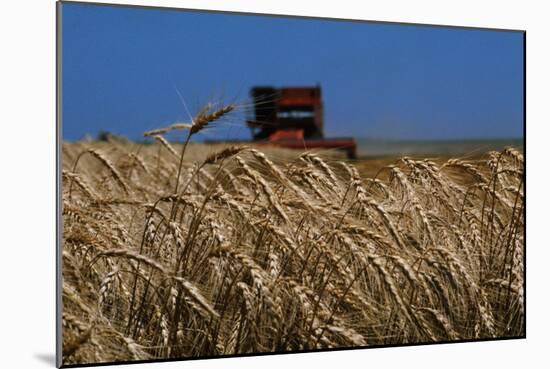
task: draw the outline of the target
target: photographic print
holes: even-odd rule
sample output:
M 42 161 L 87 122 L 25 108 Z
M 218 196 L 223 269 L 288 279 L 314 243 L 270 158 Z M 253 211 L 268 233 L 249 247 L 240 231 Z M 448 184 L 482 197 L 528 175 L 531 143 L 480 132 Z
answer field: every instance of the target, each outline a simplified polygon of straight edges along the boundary
M 174 360 L 516 338 L 525 338 L 525 145 L 525 31 L 520 31 L 130 6 L 58 2 L 58 365 L 69 366 Z

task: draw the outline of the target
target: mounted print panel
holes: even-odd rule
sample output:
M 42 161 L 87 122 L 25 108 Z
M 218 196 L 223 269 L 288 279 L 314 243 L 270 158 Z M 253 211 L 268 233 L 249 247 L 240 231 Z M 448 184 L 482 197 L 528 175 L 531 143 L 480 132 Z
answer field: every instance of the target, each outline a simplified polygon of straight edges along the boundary
M 518 338 L 525 338 L 525 166 L 524 162 L 525 104 L 525 32 L 517 31 L 191 10 L 62 2 L 58 4 L 58 365 L 71 366 L 157 361 Z

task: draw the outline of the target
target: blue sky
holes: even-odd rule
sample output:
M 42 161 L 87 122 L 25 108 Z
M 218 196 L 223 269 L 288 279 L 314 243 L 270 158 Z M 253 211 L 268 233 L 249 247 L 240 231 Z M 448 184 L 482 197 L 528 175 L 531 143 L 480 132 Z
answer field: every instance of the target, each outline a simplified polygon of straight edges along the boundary
M 515 32 L 327 20 L 117 7 L 64 3 L 62 11 L 63 32 L 62 46 L 63 138 L 72 141 L 105 130 L 140 140 L 144 131 L 178 121 L 190 121 L 178 94 L 178 90 L 192 113 L 209 101 L 246 103 L 250 87 L 257 85 L 285 86 L 321 84 L 325 111 L 325 135 L 403 139 L 520 138 L 523 132 L 523 33 Z M 250 138 L 250 133 L 244 124 L 245 110 L 240 108 L 226 123 L 204 133 L 202 139 Z

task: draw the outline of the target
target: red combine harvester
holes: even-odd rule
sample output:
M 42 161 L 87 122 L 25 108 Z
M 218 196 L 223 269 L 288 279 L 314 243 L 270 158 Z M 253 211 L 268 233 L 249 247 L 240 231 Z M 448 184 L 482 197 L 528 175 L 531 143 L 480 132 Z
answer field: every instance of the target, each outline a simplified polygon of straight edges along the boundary
M 286 87 L 282 88 L 266 87 L 253 87 L 250 92 L 254 102 L 254 117 L 246 121 L 252 131 L 253 139 L 256 144 L 294 149 L 310 150 L 314 148 L 335 149 L 344 151 L 350 159 L 356 158 L 356 144 L 354 138 L 324 138 L 323 131 L 323 105 L 321 97 L 321 87 Z

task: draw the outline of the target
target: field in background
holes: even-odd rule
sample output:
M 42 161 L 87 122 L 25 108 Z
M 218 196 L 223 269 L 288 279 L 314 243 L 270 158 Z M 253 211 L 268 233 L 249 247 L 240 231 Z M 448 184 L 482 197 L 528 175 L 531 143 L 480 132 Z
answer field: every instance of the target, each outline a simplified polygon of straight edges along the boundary
M 63 145 L 63 360 L 64 364 L 288 351 L 310 349 L 523 336 L 524 332 L 523 270 L 524 224 L 523 155 L 513 148 L 461 158 L 440 157 L 427 160 L 391 157 L 346 162 L 336 153 L 305 153 L 276 149 L 209 147 L 191 143 L 179 167 L 181 147 L 159 139 L 149 146 L 120 142 L 82 142 Z
M 465 139 L 443 140 L 395 140 L 379 139 L 357 138 L 358 152 L 358 156 L 363 157 L 374 158 L 378 157 L 405 156 L 435 157 L 478 156 L 490 151 L 501 151 L 508 147 L 514 147 L 520 151 L 523 151 L 523 141 L 521 138 L 517 139 Z

